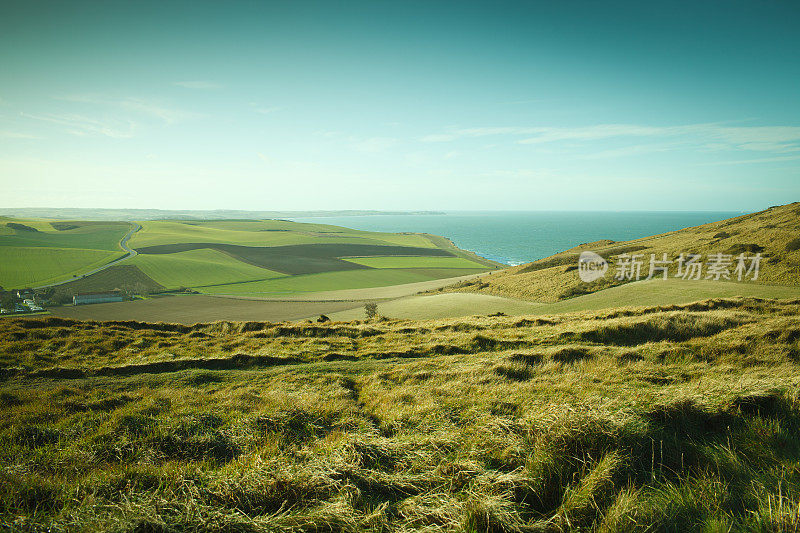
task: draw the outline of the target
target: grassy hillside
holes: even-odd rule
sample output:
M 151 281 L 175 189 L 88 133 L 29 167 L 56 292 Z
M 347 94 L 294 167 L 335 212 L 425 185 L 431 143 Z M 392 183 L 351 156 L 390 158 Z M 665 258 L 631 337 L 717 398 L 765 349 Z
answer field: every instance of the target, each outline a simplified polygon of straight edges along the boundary
M 609 288 L 624 283 L 614 279 L 616 262 L 620 254 L 642 254 L 644 262 L 642 277 L 647 277 L 651 253 L 659 260 L 665 252 L 668 259 L 677 259 L 681 252 L 702 254 L 704 263 L 708 264 L 708 254 L 753 255 L 760 251 L 762 258 L 758 281 L 742 280 L 740 295 L 775 296 L 775 289 L 764 289 L 762 294 L 750 285 L 800 286 L 800 203 L 793 203 L 752 214 L 654 236 L 624 242 L 602 241 L 584 244 L 547 258 L 501 271 L 451 288 L 456 291 L 477 292 L 527 299 L 539 302 L 554 302 Z M 604 279 L 586 285 L 579 278 L 577 268 L 579 254 L 586 250 L 593 251 L 610 260 L 610 267 Z M 713 285 L 691 284 L 682 284 L 685 302 L 712 296 L 728 296 L 738 294 L 725 284 Z M 657 291 L 659 280 L 651 284 L 638 284 L 631 291 Z M 608 301 L 610 307 L 628 305 L 628 301 L 622 298 Z M 721 289 L 719 293 L 700 290 L 693 294 L 687 294 L 700 287 Z M 632 292 L 609 292 L 608 298 L 614 295 L 629 297 Z M 670 276 L 674 277 L 677 272 L 677 265 L 670 266 Z M 639 298 L 648 298 L 643 295 L 634 297 L 633 303 Z M 788 291 L 784 294 L 788 297 L 795 293 Z
M 220 323 L 190 326 L 128 322 L 82 323 L 57 318 L 0 320 L 0 522 L 19 530 L 142 531 L 645 531 L 797 531 L 800 506 L 800 302 L 729 299 L 662 308 L 643 308 L 553 317 L 491 317 L 413 322 L 404 320 L 324 324 Z
M 653 306 L 683 304 L 703 299 L 718 297 L 747 297 L 779 299 L 783 298 L 800 299 L 800 285 L 792 286 L 732 282 L 727 281 L 670 279 L 643 281 L 626 284 L 552 303 L 539 305 L 534 313 L 549 314 L 606 309 L 621 306 Z

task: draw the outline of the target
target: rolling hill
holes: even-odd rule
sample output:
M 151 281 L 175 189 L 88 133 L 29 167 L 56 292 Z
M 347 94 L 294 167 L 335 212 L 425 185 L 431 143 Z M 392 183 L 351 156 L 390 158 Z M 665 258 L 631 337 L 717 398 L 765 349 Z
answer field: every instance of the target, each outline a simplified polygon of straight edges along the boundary
M 800 283 L 800 203 L 792 203 L 747 215 L 658 235 L 622 242 L 606 240 L 583 244 L 549 257 L 462 282 L 442 290 L 458 292 L 475 292 L 552 304 L 567 300 L 574 303 L 541 307 L 541 312 L 630 305 L 652 305 L 688 302 L 704 298 L 733 296 L 796 297 Z M 608 260 L 609 268 L 605 278 L 586 284 L 579 278 L 578 259 L 582 251 L 593 251 Z M 701 255 L 705 266 L 700 280 L 676 278 L 678 268 L 677 259 L 681 253 Z M 642 254 L 642 281 L 615 278 L 619 259 L 627 255 Z M 733 273 L 738 255 L 743 253 L 748 259 L 760 253 L 762 257 L 757 281 L 752 279 L 752 274 L 739 281 Z M 731 279 L 706 279 L 707 269 L 715 254 L 731 255 L 733 263 L 730 267 Z M 660 279 L 658 271 L 653 280 L 645 281 L 652 254 L 659 261 L 667 254 L 667 260 L 673 260 L 669 267 L 669 280 Z M 619 285 L 627 285 L 624 290 Z
M 187 288 L 210 294 L 263 295 L 276 293 L 354 289 L 462 276 L 496 269 L 501 265 L 456 248 L 448 239 L 425 234 L 368 232 L 328 225 L 300 223 L 281 220 L 161 220 L 136 223 L 19 219 L 2 218 L 0 222 L 0 285 L 8 289 L 61 283 L 55 291 L 67 293 L 83 290 L 106 290 L 118 288 L 141 293 Z M 128 258 L 120 240 L 133 230 L 127 244 L 132 250 Z
M 31 219 L 11 219 L 0 216 L 0 286 L 9 289 L 50 284 L 74 278 L 126 255 L 119 243 L 132 227 L 128 222 L 52 221 Z

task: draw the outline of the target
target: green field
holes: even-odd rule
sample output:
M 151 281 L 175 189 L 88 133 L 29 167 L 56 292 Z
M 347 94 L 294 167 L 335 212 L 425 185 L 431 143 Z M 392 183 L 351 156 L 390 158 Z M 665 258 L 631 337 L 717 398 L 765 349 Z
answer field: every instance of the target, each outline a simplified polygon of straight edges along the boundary
M 488 315 L 496 313 L 502 313 L 510 316 L 532 314 L 542 304 L 489 295 L 470 293 L 444 293 L 441 294 L 417 295 L 378 303 L 378 313 L 382 317 L 421 320 L 480 315 Z M 332 320 L 343 321 L 363 319 L 365 315 L 363 306 L 338 312 L 329 315 Z
M 122 238 L 131 228 L 131 224 L 110 222 L 98 223 L 88 223 L 79 221 L 71 222 L 60 222 L 67 225 L 61 227 L 77 226 L 67 230 L 57 230 L 51 222 L 28 220 L 14 220 L 11 224 L 16 223 L 36 229 L 37 231 L 14 230 L 5 225 L 12 220 L 0 218 L 0 226 L 7 231 L 0 234 L 0 248 L 7 247 L 46 247 L 88 249 L 114 251 L 120 250 L 119 243 Z
M 395 269 L 408 268 L 462 268 L 481 269 L 482 265 L 461 257 L 367 257 L 363 258 L 345 258 L 346 261 L 374 268 L 382 269 L 389 268 Z
M 446 239 L 425 234 L 369 232 L 322 224 L 297 223 L 283 220 L 234 220 L 190 221 L 171 220 L 167 221 L 142 221 L 126 244 L 138 253 L 118 263 L 133 268 L 115 269 L 112 276 L 102 272 L 89 273 L 86 285 L 103 291 L 126 286 L 127 291 L 161 291 L 183 287 L 221 294 L 251 294 L 319 291 L 371 287 L 428 280 L 492 270 L 501 265 L 458 249 Z M 0 286 L 12 289 L 67 281 L 84 275 L 124 255 L 121 240 L 134 226 L 125 222 L 58 221 L 35 219 L 13 219 L 0 217 Z M 62 292 L 73 290 L 65 285 Z
M 7 288 L 18 288 L 41 285 L 67 280 L 99 267 L 125 255 L 119 243 L 132 226 L 128 223 L 108 222 L 95 223 L 78 221 L 58 222 L 0 217 L 0 286 Z
M 202 222 L 158 221 L 141 221 L 142 229 L 130 240 L 130 246 L 134 248 L 169 244 L 202 242 L 257 246 L 274 246 L 304 244 L 335 243 L 384 244 L 424 247 L 436 247 L 429 239 L 417 234 L 397 234 L 369 232 L 328 225 L 299 223 L 275 220 L 262 221 L 206 221 Z
M 166 287 L 172 288 L 181 286 L 194 287 L 219 283 L 220 279 L 232 283 L 245 281 L 260 280 L 268 278 L 283 276 L 283 274 L 248 264 L 237 260 L 217 250 L 205 249 L 199 249 L 179 253 L 160 255 L 139 255 L 126 262 L 135 265 L 156 282 Z
M 125 255 L 121 250 L 117 252 L 98 250 L 88 250 L 73 248 L 33 247 L 28 248 L 20 247 L 0 247 L 0 286 L 8 288 L 19 288 L 46 284 L 69 279 L 108 263 Z
M 207 294 L 258 295 L 279 293 L 314 292 L 375 287 L 412 283 L 442 278 L 461 276 L 481 272 L 483 269 L 389 269 L 378 269 L 355 270 L 282 277 L 263 281 L 200 287 L 196 290 Z

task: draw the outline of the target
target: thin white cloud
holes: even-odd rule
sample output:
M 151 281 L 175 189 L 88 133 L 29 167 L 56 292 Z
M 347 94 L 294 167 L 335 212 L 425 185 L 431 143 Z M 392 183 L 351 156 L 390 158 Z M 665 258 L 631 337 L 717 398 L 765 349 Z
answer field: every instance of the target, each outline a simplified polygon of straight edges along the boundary
M 713 166 L 722 165 L 754 164 L 762 163 L 776 162 L 800 160 L 800 155 L 793 156 L 785 156 L 762 158 L 743 160 L 721 161 L 706 163 L 704 164 Z
M 338 141 L 344 144 L 351 149 L 359 152 L 370 153 L 379 153 L 384 152 L 399 144 L 400 140 L 394 137 L 383 136 L 363 137 L 352 135 L 342 131 L 328 131 L 322 130 L 314 133 L 315 136 L 334 141 Z
M 732 143 L 781 143 L 796 142 L 800 141 L 800 127 L 794 126 L 755 126 L 751 127 L 718 127 L 713 130 L 714 134 Z
M 210 90 L 219 89 L 223 87 L 222 85 L 214 82 L 204 81 L 194 80 L 196 81 L 182 81 L 174 82 L 173 85 L 182 87 L 184 88 L 202 90 Z
M 604 150 L 580 156 L 581 159 L 608 159 L 652 153 L 668 151 L 680 146 L 674 143 L 669 144 L 655 144 L 633 145 L 615 149 Z
M 427 135 L 419 139 L 423 142 L 427 142 L 432 143 L 453 141 L 462 138 L 472 138 L 499 135 L 525 135 L 537 132 L 543 128 L 511 127 L 479 127 L 477 128 L 467 128 L 455 129 L 447 133 Z
M 616 137 L 623 137 L 632 136 L 636 137 L 674 135 L 685 128 L 665 128 L 620 124 L 604 124 L 595 126 L 571 128 L 538 128 L 534 130 L 535 136 L 517 141 L 521 144 L 536 144 L 567 140 L 588 141 L 606 139 Z
M 273 113 L 277 111 L 279 111 L 283 108 L 276 106 L 272 106 L 274 107 L 255 107 L 254 106 L 253 111 L 260 114 L 268 114 Z
M 372 138 L 358 139 L 350 139 L 352 148 L 360 152 L 373 153 L 378 153 L 383 152 L 397 144 L 398 140 L 394 138 L 386 137 L 370 137 Z
M 495 127 L 461 128 L 422 137 L 420 141 L 428 143 L 456 141 L 462 139 L 496 136 L 523 137 L 512 142 L 522 145 L 542 145 L 561 142 L 584 143 L 606 140 L 623 140 L 629 138 L 647 138 L 668 140 L 673 147 L 700 149 L 708 151 L 733 150 L 778 153 L 791 153 L 800 151 L 800 126 L 742 126 L 738 127 L 724 126 L 718 123 L 704 123 L 678 126 L 654 126 L 630 124 L 603 124 L 579 127 Z M 651 150 L 643 145 L 635 145 L 630 147 L 622 147 L 614 151 L 599 152 L 595 157 L 613 157 L 660 150 Z
M 140 112 L 153 117 L 161 119 L 164 123 L 169 125 L 195 118 L 203 116 L 197 113 L 186 111 L 179 109 L 167 107 L 145 100 L 133 98 L 126 98 L 118 102 L 118 105 L 126 109 Z
M 114 109 L 142 114 L 151 118 L 156 118 L 169 125 L 188 120 L 202 117 L 202 114 L 173 107 L 151 100 L 133 97 L 126 97 L 122 98 L 91 94 L 73 95 L 61 96 L 54 98 L 63 101 L 91 105 L 109 110 Z
M 89 134 L 94 134 L 114 138 L 128 138 L 132 137 L 137 125 L 132 121 L 110 120 L 102 120 L 77 114 L 34 114 L 22 113 L 22 116 L 39 121 L 52 123 L 66 127 L 66 132 L 74 135 L 81 136 Z
M 0 138 L 11 139 L 36 139 L 41 138 L 34 135 L 18 132 L 6 130 L 0 130 Z
M 23 112 L 19 116 L 41 122 L 45 122 L 63 127 L 65 133 L 76 136 L 90 136 L 95 135 L 118 139 L 129 139 L 144 126 L 156 124 L 171 125 L 202 116 L 200 114 L 176 108 L 146 99 L 129 97 L 122 98 L 91 94 L 58 96 L 54 99 L 68 103 L 59 107 L 63 108 L 67 107 L 69 111 L 27 113 Z

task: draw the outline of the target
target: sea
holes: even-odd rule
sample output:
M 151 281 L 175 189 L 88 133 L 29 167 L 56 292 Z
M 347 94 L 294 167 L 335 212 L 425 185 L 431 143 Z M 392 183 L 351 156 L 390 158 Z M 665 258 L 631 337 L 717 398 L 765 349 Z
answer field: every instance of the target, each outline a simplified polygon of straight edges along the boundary
M 373 215 L 293 218 L 294 221 L 329 224 L 363 230 L 387 232 L 424 232 L 447 237 L 459 247 L 491 260 L 510 265 L 518 265 L 546 257 L 581 244 L 604 239 L 623 241 L 658 234 L 738 216 L 744 212 L 680 211 L 569 212 L 561 211 L 537 211 L 533 212 L 511 211 L 466 211 L 431 214 Z

